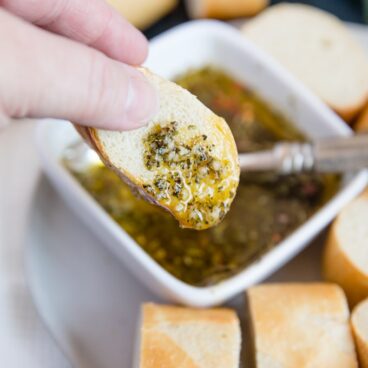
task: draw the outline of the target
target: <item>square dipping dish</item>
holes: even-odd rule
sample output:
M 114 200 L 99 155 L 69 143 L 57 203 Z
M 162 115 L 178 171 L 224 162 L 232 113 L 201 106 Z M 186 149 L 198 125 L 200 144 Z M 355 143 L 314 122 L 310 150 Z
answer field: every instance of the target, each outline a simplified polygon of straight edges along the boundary
M 311 242 L 333 219 L 343 207 L 363 190 L 367 183 L 367 173 L 364 171 L 343 177 L 338 192 L 312 216 L 282 241 L 239 272 L 211 286 L 194 286 L 181 281 L 165 270 L 128 235 L 108 214 L 79 183 L 64 165 L 62 160 L 68 147 L 81 140 L 70 123 L 49 120 L 41 122 L 37 132 L 37 143 L 44 171 L 64 199 L 88 226 L 137 278 L 165 301 L 171 301 L 195 307 L 207 307 L 217 305 L 226 301 L 253 284 L 260 282 L 285 264 Z M 250 43 L 233 27 L 217 21 L 193 21 L 177 27 L 151 40 L 149 57 L 145 65 L 156 73 L 168 79 L 172 79 L 189 71 L 209 65 L 223 71 L 260 97 L 294 124 L 298 130 L 311 140 L 336 136 L 348 136 L 352 133 L 349 127 L 333 112 L 290 75 L 270 57 Z

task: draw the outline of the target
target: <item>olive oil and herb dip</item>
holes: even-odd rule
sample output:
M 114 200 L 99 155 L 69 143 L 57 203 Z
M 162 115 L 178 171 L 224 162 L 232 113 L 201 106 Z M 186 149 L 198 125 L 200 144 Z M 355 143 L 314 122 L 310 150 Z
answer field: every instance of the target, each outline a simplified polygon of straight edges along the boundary
M 74 173 L 75 177 L 120 226 L 125 229 L 148 254 L 166 270 L 181 280 L 192 285 L 201 286 L 212 285 L 240 271 L 276 245 L 303 223 L 317 210 L 337 192 L 339 185 L 339 176 L 307 174 L 281 177 L 270 173 L 243 174 L 233 203 L 229 212 L 220 224 L 208 230 L 199 231 L 179 228 L 177 222 L 169 213 L 133 195 L 128 187 L 111 171 L 101 164 Z M 303 140 L 303 136 L 281 115 L 273 110 L 264 102 L 250 91 L 219 70 L 208 68 L 192 71 L 178 78 L 176 82 L 197 96 L 206 105 L 217 114 L 225 118 L 233 132 L 239 152 L 252 151 L 266 148 L 281 140 Z M 182 158 L 178 158 L 179 164 L 188 165 L 188 169 L 196 171 L 199 183 L 203 179 L 200 175 L 222 175 L 216 171 L 216 162 L 209 157 L 202 158 L 200 149 L 194 148 L 206 143 L 206 138 L 201 136 L 191 145 L 190 150 L 198 159 L 196 164 L 187 162 Z M 186 196 L 182 178 L 169 170 L 163 183 L 158 176 L 151 189 L 166 195 L 166 178 L 171 182 L 169 196 Z M 175 121 L 164 130 L 157 130 L 147 137 L 147 144 L 152 146 L 155 150 L 171 144 L 164 138 L 171 135 L 175 139 Z M 163 153 L 159 165 L 165 168 L 174 157 L 169 149 Z M 148 150 L 145 157 L 146 165 L 157 165 L 156 158 Z M 189 148 L 183 146 L 184 153 Z M 220 192 L 222 188 L 214 188 Z M 211 206 L 206 202 L 203 206 Z
M 238 168 L 235 169 L 234 164 L 225 158 L 218 159 L 214 156 L 215 144 L 208 142 L 206 134 L 198 134 L 194 125 L 180 128 L 186 130 L 183 134 L 179 134 L 177 122 L 171 122 L 164 126 L 158 125 L 153 127 L 144 140 L 145 149 L 144 154 L 144 164 L 147 169 L 155 173 L 152 184 L 145 185 L 144 189 L 164 205 L 170 205 L 174 212 L 181 215 L 181 226 L 199 230 L 206 229 L 221 222 L 228 211 L 235 195 L 238 182 Z M 187 138 L 184 142 L 183 137 Z

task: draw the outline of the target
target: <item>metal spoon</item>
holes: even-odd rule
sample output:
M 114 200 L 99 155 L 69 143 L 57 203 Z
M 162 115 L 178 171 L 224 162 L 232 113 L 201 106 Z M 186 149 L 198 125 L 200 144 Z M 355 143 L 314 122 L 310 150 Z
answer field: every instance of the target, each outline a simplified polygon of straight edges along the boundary
M 368 135 L 360 135 L 349 137 L 328 139 L 317 141 L 313 143 L 303 143 L 283 142 L 276 144 L 272 150 L 238 154 L 240 166 L 242 172 L 257 171 L 274 171 L 281 174 L 285 174 L 300 173 L 305 171 L 328 172 L 343 172 L 360 170 L 368 167 Z

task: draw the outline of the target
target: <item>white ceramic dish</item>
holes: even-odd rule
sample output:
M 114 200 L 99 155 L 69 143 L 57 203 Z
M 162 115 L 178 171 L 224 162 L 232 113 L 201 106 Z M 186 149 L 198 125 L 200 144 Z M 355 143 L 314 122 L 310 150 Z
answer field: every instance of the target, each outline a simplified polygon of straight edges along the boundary
M 218 304 L 230 298 L 251 285 L 261 281 L 283 265 L 305 247 L 334 217 L 342 207 L 363 190 L 367 182 L 367 172 L 362 172 L 345 179 L 341 191 L 314 216 L 290 236 L 260 259 L 236 275 L 214 286 L 208 287 L 195 287 L 185 284 L 168 273 L 155 262 L 130 238 L 78 184 L 59 162 L 65 148 L 78 138 L 71 126 L 57 122 L 46 122 L 38 128 L 37 142 L 44 170 L 66 201 L 84 221 L 143 283 L 166 300 L 174 301 L 193 306 L 210 306 Z M 157 73 L 170 79 L 187 70 L 209 64 L 216 66 L 230 73 L 233 77 L 247 85 L 288 117 L 301 130 L 312 139 L 333 136 L 342 136 L 351 134 L 350 129 L 331 111 L 270 58 L 247 41 L 233 28 L 222 23 L 213 21 L 196 21 L 187 23 L 163 34 L 152 41 L 147 66 Z
M 145 302 L 163 302 L 138 281 L 104 245 L 104 242 L 97 238 L 70 209 L 44 177 L 39 182 L 30 211 L 29 224 L 25 237 L 25 255 L 26 275 L 30 290 L 37 309 L 45 324 L 70 362 L 70 368 L 132 368 L 134 352 L 140 347 L 135 341 L 139 325 L 140 305 Z M 319 261 L 323 243 L 323 236 L 271 277 L 267 282 L 283 282 L 288 281 L 303 282 L 320 280 L 320 268 Z M 226 305 L 236 309 L 241 320 L 247 318 L 245 314 L 244 295 L 240 294 Z

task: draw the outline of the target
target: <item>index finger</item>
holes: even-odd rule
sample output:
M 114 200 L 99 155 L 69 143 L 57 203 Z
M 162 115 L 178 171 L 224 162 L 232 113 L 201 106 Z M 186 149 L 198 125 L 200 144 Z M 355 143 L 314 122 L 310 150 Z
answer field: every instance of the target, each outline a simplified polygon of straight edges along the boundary
M 148 49 L 147 42 L 142 33 L 135 28 L 118 14 L 115 10 L 102 0 L 34 0 L 30 1 L 18 0 L 0 0 L 0 5 L 14 14 L 26 20 L 42 27 L 98 49 L 113 58 L 126 63 L 136 65 L 141 64 L 146 58 Z

